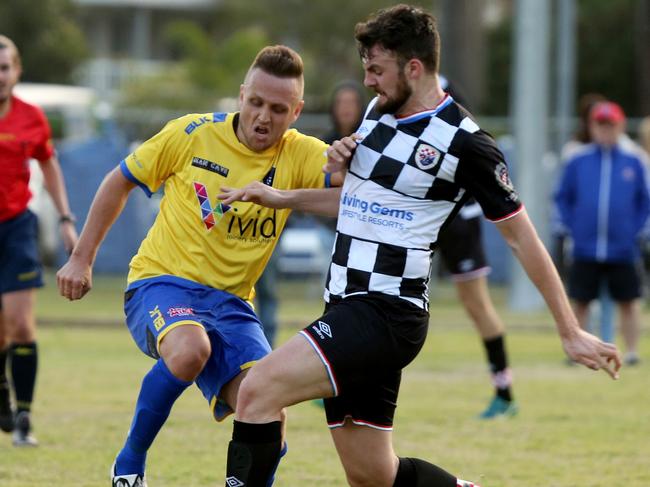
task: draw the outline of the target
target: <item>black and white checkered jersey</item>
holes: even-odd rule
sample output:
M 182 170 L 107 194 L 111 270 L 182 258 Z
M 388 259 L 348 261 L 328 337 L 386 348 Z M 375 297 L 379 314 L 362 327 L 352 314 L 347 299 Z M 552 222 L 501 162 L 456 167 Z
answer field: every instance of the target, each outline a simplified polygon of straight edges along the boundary
M 432 257 L 440 230 L 456 213 L 468 198 L 474 197 L 489 220 L 496 221 L 507 219 L 520 211 L 522 206 L 509 178 L 504 158 L 491 137 L 477 126 L 468 112 L 447 95 L 436 108 L 400 119 L 388 114 L 381 114 L 374 109 L 376 99 L 371 102 L 359 130 L 360 139 L 342 188 L 335 242 L 325 290 L 325 299 L 328 303 L 332 296 L 340 297 L 377 292 L 401 297 L 424 309 L 428 309 L 428 282 Z

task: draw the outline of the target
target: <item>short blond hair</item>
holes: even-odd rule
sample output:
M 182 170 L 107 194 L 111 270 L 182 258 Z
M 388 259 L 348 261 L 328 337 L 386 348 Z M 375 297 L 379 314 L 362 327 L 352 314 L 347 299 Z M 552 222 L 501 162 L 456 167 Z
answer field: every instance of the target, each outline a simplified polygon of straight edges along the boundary
M 13 61 L 17 66 L 21 66 L 21 62 L 20 55 L 18 49 L 12 40 L 8 37 L 0 34 L 0 49 L 10 49 L 13 54 Z

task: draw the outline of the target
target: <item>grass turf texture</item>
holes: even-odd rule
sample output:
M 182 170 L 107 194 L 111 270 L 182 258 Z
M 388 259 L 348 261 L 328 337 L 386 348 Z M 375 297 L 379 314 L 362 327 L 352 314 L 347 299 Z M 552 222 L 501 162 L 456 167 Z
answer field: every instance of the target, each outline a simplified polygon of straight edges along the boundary
M 509 329 L 508 342 L 515 375 L 515 396 L 522 408 L 517 419 L 483 422 L 474 417 L 486 405 L 492 393 L 480 341 L 456 301 L 451 286 L 439 286 L 432 304 L 431 327 L 425 348 L 404 373 L 396 423 L 395 442 L 397 454 L 428 459 L 466 479 L 477 481 L 484 487 L 586 487 L 622 485 L 629 487 L 650 485 L 648 405 L 650 401 L 648 370 L 650 343 L 647 326 L 641 348 L 644 361 L 636 368 L 623 369 L 619 382 L 612 381 L 603 373 L 564 365 L 564 355 L 546 313 L 514 314 L 504 310 L 502 289 L 493 292 Z M 42 445 L 36 449 L 13 449 L 9 435 L 0 435 L 0 486 L 13 487 L 56 485 L 87 486 L 108 486 L 108 470 L 127 432 L 140 381 L 153 362 L 138 351 L 121 321 L 121 279 L 102 278 L 95 282 L 95 288 L 85 300 L 71 304 L 56 296 L 52 277 L 47 288 L 39 293 L 39 320 L 40 372 L 34 409 L 35 432 Z M 182 396 L 150 452 L 148 462 L 148 480 L 151 487 L 223 485 L 226 449 L 231 433 L 231 419 L 219 424 L 212 422 L 208 406 L 194 386 Z M 308 403 L 289 408 L 289 453 L 281 465 L 276 486 L 346 486 L 320 407 Z M 304 319 L 314 319 L 321 309 L 316 285 L 293 282 L 281 284 L 281 341 L 291 336 Z M 644 311 L 644 323 L 648 323 L 649 313 Z

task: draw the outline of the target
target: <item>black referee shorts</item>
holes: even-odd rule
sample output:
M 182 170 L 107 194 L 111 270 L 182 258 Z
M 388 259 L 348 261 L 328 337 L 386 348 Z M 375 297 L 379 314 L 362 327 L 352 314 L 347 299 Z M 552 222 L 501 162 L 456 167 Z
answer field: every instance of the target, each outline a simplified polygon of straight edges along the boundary
M 481 233 L 481 222 L 479 217 L 465 219 L 461 215 L 457 215 L 444 229 L 439 236 L 437 243 L 440 254 L 446 268 L 451 273 L 454 280 L 467 280 L 489 274 L 490 269 L 482 246 Z
M 323 316 L 315 321 L 301 332 L 309 341 L 321 358 L 328 371 L 336 397 L 325 399 L 325 408 L 329 428 L 342 427 L 346 420 L 380 429 L 391 430 L 397 401 L 402 369 L 415 358 L 423 345 L 427 334 L 429 316 L 427 312 L 403 299 L 380 294 L 368 294 L 349 297 L 327 305 Z

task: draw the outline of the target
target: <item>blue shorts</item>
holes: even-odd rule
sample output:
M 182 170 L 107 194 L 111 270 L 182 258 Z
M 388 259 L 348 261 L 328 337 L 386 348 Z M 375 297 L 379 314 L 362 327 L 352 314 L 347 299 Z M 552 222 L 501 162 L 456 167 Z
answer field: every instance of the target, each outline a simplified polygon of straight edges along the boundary
M 42 271 L 38 246 L 38 219 L 31 211 L 27 210 L 10 220 L 0 222 L 0 294 L 9 292 L 41 287 L 43 286 Z
M 211 342 L 211 355 L 203 370 L 196 379 L 196 384 L 210 404 L 215 419 L 220 421 L 233 411 L 219 396 L 222 387 L 242 372 L 269 353 L 271 349 L 264 335 L 262 325 L 249 304 L 235 295 L 174 276 L 162 276 L 130 283 L 125 296 L 126 323 L 137 345 L 146 354 L 158 360 L 159 343 L 170 330 L 183 325 L 199 326 L 205 330 Z

